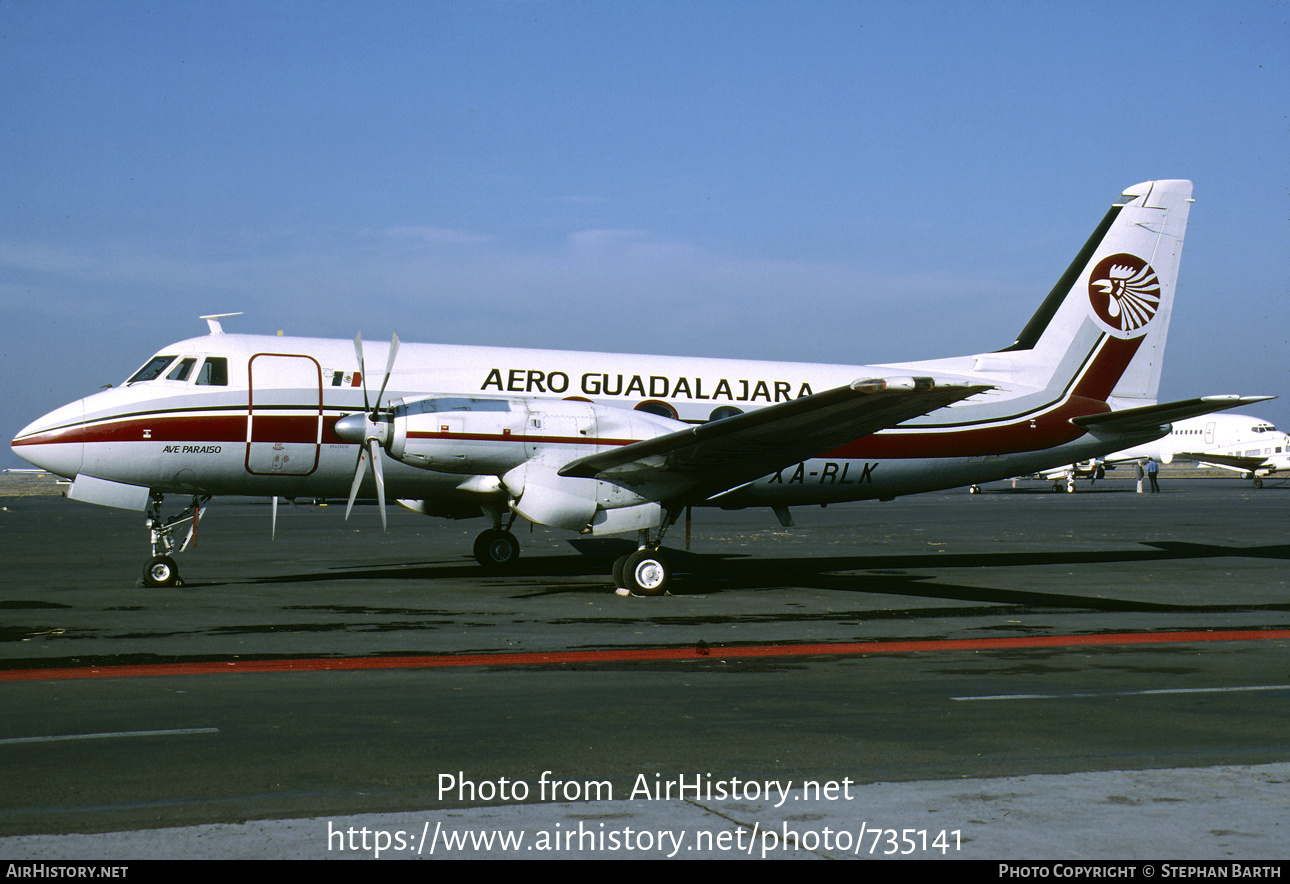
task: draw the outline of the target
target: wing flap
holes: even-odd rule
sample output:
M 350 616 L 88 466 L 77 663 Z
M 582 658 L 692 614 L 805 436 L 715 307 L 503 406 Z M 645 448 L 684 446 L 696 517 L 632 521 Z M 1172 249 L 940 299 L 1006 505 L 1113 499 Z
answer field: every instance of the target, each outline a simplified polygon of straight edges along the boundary
M 852 384 L 580 458 L 561 467 L 559 475 L 602 479 L 631 488 L 655 499 L 702 498 L 758 478 L 787 465 L 831 451 L 847 443 L 991 389 L 989 385 L 937 384 L 933 378 L 860 379 Z

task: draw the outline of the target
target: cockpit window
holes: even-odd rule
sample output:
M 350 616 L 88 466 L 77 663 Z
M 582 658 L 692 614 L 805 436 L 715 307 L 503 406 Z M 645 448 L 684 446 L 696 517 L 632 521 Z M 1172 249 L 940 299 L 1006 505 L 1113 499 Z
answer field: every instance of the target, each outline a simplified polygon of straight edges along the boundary
M 167 366 L 175 359 L 175 355 L 158 355 L 153 358 L 127 381 L 127 385 L 133 383 L 153 380 L 160 376 Z
M 197 360 L 192 357 L 181 359 L 169 373 L 167 376 L 167 380 L 185 381 L 187 380 Z
M 228 372 L 227 357 L 208 357 L 198 373 L 195 383 L 201 385 L 228 386 Z

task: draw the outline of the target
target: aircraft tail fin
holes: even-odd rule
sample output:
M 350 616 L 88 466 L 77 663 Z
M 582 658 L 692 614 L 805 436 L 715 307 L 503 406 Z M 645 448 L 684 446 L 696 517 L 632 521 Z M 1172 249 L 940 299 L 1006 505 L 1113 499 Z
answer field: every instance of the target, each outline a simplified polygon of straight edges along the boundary
M 985 374 L 1000 373 L 1018 382 L 1041 387 L 1063 386 L 1077 395 L 1109 402 L 1114 409 L 1156 402 L 1164 351 L 1193 186 L 1186 179 L 1143 182 L 1128 189 L 1112 207 L 1011 347 L 976 357 L 975 369 Z

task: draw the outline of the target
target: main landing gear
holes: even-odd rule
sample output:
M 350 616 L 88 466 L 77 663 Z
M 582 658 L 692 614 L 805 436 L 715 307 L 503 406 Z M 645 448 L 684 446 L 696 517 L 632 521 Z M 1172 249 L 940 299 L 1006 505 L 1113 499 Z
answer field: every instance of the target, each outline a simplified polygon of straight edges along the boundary
M 620 593 L 643 596 L 656 596 L 665 594 L 671 574 L 671 570 L 665 558 L 658 549 L 646 547 L 618 558 L 614 563 L 613 570 L 615 585 Z
M 503 528 L 502 512 L 499 508 L 486 511 L 491 514 L 494 524 L 492 528 L 484 531 L 476 538 L 473 549 L 474 556 L 478 563 L 488 569 L 499 570 L 511 565 L 519 558 L 520 544 L 511 530 L 517 516 L 513 511 Z
M 640 530 L 638 538 L 639 547 L 636 551 L 620 557 L 614 563 L 613 574 L 618 593 L 642 596 L 659 596 L 666 593 L 671 575 L 671 568 L 661 549 L 663 538 L 668 528 L 675 523 L 680 513 L 678 509 L 668 511 L 655 538 L 651 539 L 648 530 Z
M 140 584 L 147 587 L 166 587 L 182 585 L 178 569 L 172 554 L 188 549 L 195 539 L 198 523 L 206 505 L 210 499 L 210 495 L 194 495 L 189 505 L 178 514 L 168 519 L 162 517 L 161 511 L 164 495 L 155 491 L 150 497 L 147 522 L 153 555 L 144 566 Z M 182 543 L 177 543 L 176 534 L 186 523 L 188 527 Z
M 615 586 L 620 594 L 644 596 L 657 596 L 666 593 L 672 570 L 660 549 L 663 537 L 668 527 L 676 521 L 676 513 L 669 513 L 655 538 L 651 538 L 647 530 L 639 531 L 639 548 L 634 552 L 621 556 L 614 562 L 612 571 Z M 515 520 L 514 513 L 503 528 L 500 513 L 496 513 L 494 527 L 486 530 L 477 536 L 473 548 L 474 559 L 489 570 L 502 570 L 511 565 L 518 559 L 520 550 L 519 542 L 510 530 Z
M 507 529 L 493 528 L 483 532 L 476 538 L 473 551 L 475 559 L 486 568 L 501 569 L 511 564 L 518 558 L 520 550 L 518 539 Z

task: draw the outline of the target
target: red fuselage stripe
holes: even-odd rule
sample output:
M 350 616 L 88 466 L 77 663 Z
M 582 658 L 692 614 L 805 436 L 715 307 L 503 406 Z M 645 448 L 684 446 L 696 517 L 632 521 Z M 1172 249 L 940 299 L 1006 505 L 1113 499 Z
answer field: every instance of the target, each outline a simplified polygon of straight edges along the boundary
M 490 442 L 521 442 L 527 444 L 613 446 L 629 445 L 642 440 L 580 436 L 570 437 L 511 434 L 457 433 L 447 432 L 409 432 L 406 437 L 410 440 L 479 441 Z
M 243 409 L 228 412 L 200 415 L 162 414 L 135 416 L 125 420 L 108 419 L 63 427 L 30 435 L 13 441 L 12 446 L 51 444 L 87 444 L 143 441 L 175 443 L 234 443 L 247 441 L 247 412 Z M 294 415 L 267 414 L 257 411 L 252 422 L 254 441 L 293 443 L 314 443 L 318 441 L 318 418 L 316 414 Z M 339 416 L 323 416 L 322 443 L 345 444 L 334 432 L 334 425 Z

